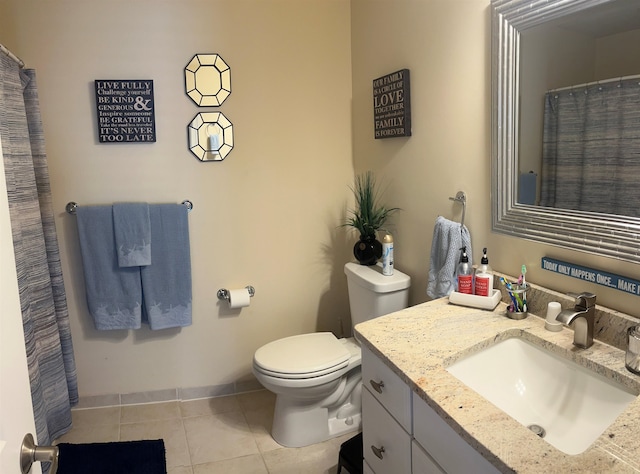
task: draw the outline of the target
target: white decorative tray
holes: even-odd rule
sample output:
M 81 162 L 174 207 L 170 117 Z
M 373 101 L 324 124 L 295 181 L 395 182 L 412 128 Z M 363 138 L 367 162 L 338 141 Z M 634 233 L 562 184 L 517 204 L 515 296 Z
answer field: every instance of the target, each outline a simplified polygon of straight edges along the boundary
M 459 293 L 454 291 L 449 296 L 449 302 L 453 304 L 489 310 L 493 310 L 501 300 L 501 291 L 494 288 L 492 296 L 481 296 Z

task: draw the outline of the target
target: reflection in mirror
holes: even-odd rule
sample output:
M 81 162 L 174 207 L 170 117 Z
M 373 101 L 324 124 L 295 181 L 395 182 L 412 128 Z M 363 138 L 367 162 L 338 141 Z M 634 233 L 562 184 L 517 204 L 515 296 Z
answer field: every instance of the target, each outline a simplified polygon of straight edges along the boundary
M 233 148 L 233 126 L 229 120 L 220 112 L 198 113 L 191 122 L 188 127 L 189 146 L 192 153 L 201 161 L 221 161 L 228 155 Z
M 492 136 L 492 222 L 494 231 L 531 240 L 634 262 L 640 263 L 640 219 L 627 208 L 615 213 L 609 204 L 594 209 L 576 204 L 576 191 L 565 191 L 563 180 L 567 179 L 581 185 L 582 172 L 575 168 L 562 171 L 555 193 L 570 195 L 573 201 L 561 204 L 565 209 L 550 201 L 548 184 L 541 186 L 542 175 L 548 172 L 549 165 L 542 165 L 543 147 L 551 148 L 550 141 L 543 146 L 545 93 L 552 89 L 569 88 L 552 94 L 551 98 L 564 92 L 575 101 L 585 95 L 583 86 L 578 95 L 570 90 L 590 82 L 602 82 L 606 79 L 640 73 L 640 53 L 629 45 L 640 44 L 640 6 L 638 0 L 588 0 L 568 2 L 564 0 L 492 0 L 493 53 L 492 64 L 493 87 Z M 631 176 L 629 162 L 619 163 L 616 177 L 608 184 L 602 185 L 603 176 L 609 179 L 611 172 L 603 168 L 601 159 L 588 170 L 595 171 L 597 180 L 587 185 L 583 193 L 588 193 L 600 186 L 607 192 L 624 177 Z M 613 31 L 614 17 L 625 19 L 626 26 Z M 598 137 L 594 142 L 596 150 L 611 146 Z M 605 43 L 618 44 L 616 52 L 603 52 Z M 601 30 L 594 39 L 586 40 L 588 30 Z M 592 48 L 570 49 L 570 45 L 591 43 Z M 597 21 L 584 14 L 596 12 Z M 632 183 L 640 181 L 640 176 L 631 178 Z M 639 195 L 629 198 L 637 204 Z M 574 68 L 565 68 L 566 64 L 575 64 Z M 637 160 L 634 171 L 640 171 Z M 582 131 L 574 131 L 574 135 L 582 135 Z M 606 71 L 604 78 L 598 71 Z M 519 178 L 523 185 L 518 190 Z M 636 113 L 636 131 L 639 118 Z
M 218 106 L 222 104 L 231 93 L 231 87 L 230 68 L 220 56 L 216 54 L 197 54 L 191 60 L 185 68 L 185 87 L 187 95 L 199 106 Z
M 520 64 L 520 130 L 518 199 L 519 203 L 640 217 L 640 211 L 633 203 L 640 195 L 634 182 L 640 177 L 640 135 L 637 131 L 640 118 L 640 46 L 640 14 L 640 3 L 636 0 L 616 0 L 551 20 L 521 31 Z

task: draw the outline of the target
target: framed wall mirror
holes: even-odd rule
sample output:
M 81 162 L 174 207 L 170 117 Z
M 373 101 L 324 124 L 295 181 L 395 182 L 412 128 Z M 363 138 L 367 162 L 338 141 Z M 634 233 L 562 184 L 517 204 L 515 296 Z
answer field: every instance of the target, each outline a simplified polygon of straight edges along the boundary
M 233 127 L 232 123 L 220 112 L 204 112 L 196 115 L 190 123 L 188 127 L 188 137 L 190 150 L 200 161 L 222 161 L 230 153 L 234 146 Z
M 188 96 L 199 106 L 220 106 L 231 93 L 231 85 L 230 68 L 222 58 L 217 54 L 196 54 L 190 61 L 185 68 L 185 90 Z
M 546 92 L 551 91 L 576 92 L 575 99 L 590 93 L 589 86 L 599 90 L 600 83 L 615 84 L 616 80 L 628 79 L 640 90 L 640 3 L 636 0 L 492 0 L 492 228 L 495 232 L 640 264 L 640 215 L 631 208 L 617 210 L 609 204 L 596 210 L 580 205 L 551 205 L 540 197 L 547 171 L 543 156 L 548 146 L 543 119 Z M 616 183 L 624 178 L 640 187 L 640 153 L 631 152 L 631 159 L 618 160 L 620 167 L 610 182 Z M 559 192 L 572 196 L 576 192 L 564 186 L 569 180 L 577 181 L 582 172 L 575 172 L 565 180 L 559 179 Z M 533 191 L 529 188 L 529 197 L 523 198 L 526 182 L 521 180 L 533 170 Z M 612 171 L 600 167 L 606 160 L 598 156 L 598 171 L 609 180 Z M 601 184 L 597 182 L 584 185 L 583 193 L 589 193 Z M 625 44 L 612 52 L 605 49 L 606 43 Z M 603 139 L 595 142 L 602 148 L 610 147 Z M 630 198 L 639 209 L 640 203 L 632 194 Z M 570 45 L 583 48 L 571 51 Z M 607 185 L 603 187 L 607 193 L 612 189 Z

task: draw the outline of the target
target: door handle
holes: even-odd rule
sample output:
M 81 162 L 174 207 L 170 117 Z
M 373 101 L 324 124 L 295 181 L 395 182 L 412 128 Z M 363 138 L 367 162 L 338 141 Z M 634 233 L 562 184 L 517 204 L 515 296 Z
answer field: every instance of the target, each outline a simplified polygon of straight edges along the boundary
M 381 394 L 382 394 L 382 390 L 384 387 L 385 386 L 383 381 L 377 382 L 371 379 L 370 382 L 370 384 L 375 391 Z
M 28 474 L 34 462 L 51 462 L 49 474 L 56 474 L 58 465 L 59 449 L 57 446 L 39 446 L 35 445 L 33 434 L 27 433 L 23 439 L 20 452 L 20 466 L 22 474 Z
M 373 445 L 371 445 L 371 448 L 376 457 L 380 458 L 378 459 L 383 459 L 383 455 L 385 451 L 384 446 L 382 446 L 379 448 Z

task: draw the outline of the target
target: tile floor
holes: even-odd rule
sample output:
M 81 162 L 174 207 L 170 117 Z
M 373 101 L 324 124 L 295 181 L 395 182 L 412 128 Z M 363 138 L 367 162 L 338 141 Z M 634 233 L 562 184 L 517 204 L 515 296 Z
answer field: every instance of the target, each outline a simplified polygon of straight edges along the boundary
M 265 390 L 223 397 L 186 401 L 174 401 L 148 404 L 72 410 L 73 429 L 55 442 L 80 443 L 126 441 L 144 439 L 164 439 L 168 474 L 211 474 L 215 473 L 240 474 L 335 474 L 337 470 L 338 453 L 340 444 L 356 434 L 355 432 L 318 444 L 301 448 L 285 448 L 277 444 L 269 435 L 276 396 Z

